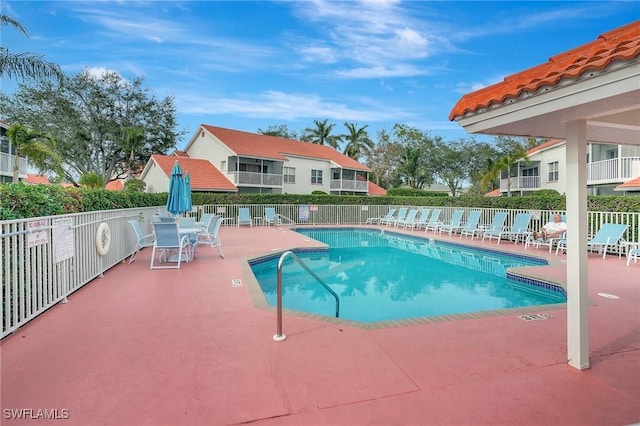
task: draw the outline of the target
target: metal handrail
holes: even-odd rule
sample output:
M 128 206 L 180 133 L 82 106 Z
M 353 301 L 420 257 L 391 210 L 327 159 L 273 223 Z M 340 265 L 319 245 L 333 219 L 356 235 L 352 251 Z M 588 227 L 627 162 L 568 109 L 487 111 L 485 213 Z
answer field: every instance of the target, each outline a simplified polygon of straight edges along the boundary
M 280 257 L 277 268 L 277 333 L 272 337 L 276 341 L 283 341 L 287 338 L 282 332 L 282 267 L 285 259 L 289 256 L 304 269 L 324 287 L 327 291 L 333 295 L 336 301 L 336 308 L 335 315 L 337 319 L 339 316 L 339 298 L 337 294 L 314 272 L 294 253 L 291 251 L 285 251 Z
M 285 216 L 280 214 L 276 214 L 276 218 L 286 219 L 289 223 L 289 225 L 295 225 L 296 223 L 296 221 Z M 277 221 L 276 223 L 276 227 L 278 225 Z M 280 222 L 282 222 L 281 220 Z

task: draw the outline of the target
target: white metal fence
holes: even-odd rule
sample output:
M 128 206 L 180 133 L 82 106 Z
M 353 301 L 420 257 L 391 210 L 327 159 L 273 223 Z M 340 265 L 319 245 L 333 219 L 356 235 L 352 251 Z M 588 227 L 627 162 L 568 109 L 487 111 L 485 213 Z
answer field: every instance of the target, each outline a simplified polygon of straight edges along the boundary
M 67 296 L 103 274 L 107 270 L 127 258 L 135 249 L 136 239 L 133 229 L 127 222 L 138 218 L 145 233 L 152 232 L 151 221 L 152 215 L 159 212 L 157 207 L 147 208 L 114 210 L 4 221 L 0 222 L 0 268 L 2 311 L 0 319 L 0 339 L 9 334 L 57 303 L 66 301 Z M 364 224 L 369 217 L 380 217 L 393 207 L 397 208 L 404 206 L 318 205 L 208 205 L 195 208 L 198 213 L 217 213 L 228 219 L 224 225 L 233 226 L 240 207 L 248 207 L 253 217 L 262 219 L 266 207 L 273 207 L 277 213 L 283 217 L 283 225 L 289 223 L 319 225 L 351 225 Z M 624 223 L 630 226 L 624 237 L 627 241 L 639 241 L 640 213 L 589 212 L 587 225 L 590 235 L 594 235 L 603 223 Z M 110 227 L 111 239 L 110 251 L 104 256 L 100 256 L 96 249 L 96 235 L 98 227 L 103 222 Z M 508 217 L 506 225 L 510 224 L 519 210 L 483 209 L 480 224 L 489 224 L 497 211 L 508 211 Z M 533 213 L 531 229 L 537 229 L 549 220 L 554 211 L 528 211 Z M 441 220 L 446 222 L 450 219 L 455 207 L 442 207 Z M 464 208 L 465 216 L 474 208 Z

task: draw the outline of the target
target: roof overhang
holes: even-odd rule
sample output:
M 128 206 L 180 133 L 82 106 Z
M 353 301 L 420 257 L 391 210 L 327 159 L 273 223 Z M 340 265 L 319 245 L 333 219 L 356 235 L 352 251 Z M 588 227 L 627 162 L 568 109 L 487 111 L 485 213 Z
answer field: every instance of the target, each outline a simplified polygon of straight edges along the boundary
M 498 105 L 493 105 L 454 119 L 470 134 L 506 135 L 566 139 L 566 122 L 578 120 L 587 120 L 587 141 L 606 143 L 640 145 L 640 57 L 630 61 L 623 61 L 613 64 L 601 72 L 590 72 L 578 79 L 565 79 L 552 87 L 544 86 L 534 93 L 525 92 L 517 98 L 508 99 Z

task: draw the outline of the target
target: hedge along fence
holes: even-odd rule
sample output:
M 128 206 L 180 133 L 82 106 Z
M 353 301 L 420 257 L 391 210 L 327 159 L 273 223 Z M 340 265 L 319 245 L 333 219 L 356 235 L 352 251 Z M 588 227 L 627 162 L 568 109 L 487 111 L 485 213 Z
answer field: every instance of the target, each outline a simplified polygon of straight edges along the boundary
M 374 205 L 490 208 L 524 210 L 566 210 L 566 198 L 561 195 L 553 195 L 506 197 L 461 196 L 457 197 L 439 196 L 349 196 L 290 194 L 234 194 L 202 193 L 194 192 L 192 196 L 192 205 L 275 205 L 279 204 L 318 205 Z M 104 210 L 140 207 L 162 206 L 166 205 L 167 193 L 152 194 L 133 191 L 110 191 L 102 189 L 74 188 L 64 188 L 58 185 L 29 185 L 19 184 L 0 184 L 0 220 L 14 219 Z M 588 210 L 607 212 L 633 212 L 640 213 L 640 197 L 620 196 L 588 196 Z

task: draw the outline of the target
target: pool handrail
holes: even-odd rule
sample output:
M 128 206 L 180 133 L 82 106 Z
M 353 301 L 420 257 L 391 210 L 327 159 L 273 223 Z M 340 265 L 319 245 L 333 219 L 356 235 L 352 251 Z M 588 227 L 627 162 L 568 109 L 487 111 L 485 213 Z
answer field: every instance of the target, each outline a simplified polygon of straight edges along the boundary
M 284 341 L 287 337 L 282 332 L 282 267 L 286 257 L 290 257 L 304 269 L 324 287 L 327 291 L 333 295 L 336 301 L 336 308 L 335 315 L 337 319 L 339 316 L 339 298 L 337 294 L 314 272 L 292 251 L 289 250 L 282 253 L 278 262 L 277 271 L 277 332 L 273 337 L 274 341 Z

